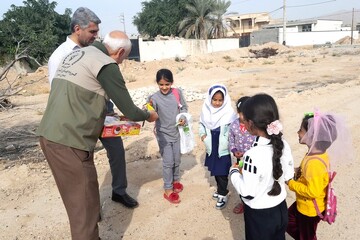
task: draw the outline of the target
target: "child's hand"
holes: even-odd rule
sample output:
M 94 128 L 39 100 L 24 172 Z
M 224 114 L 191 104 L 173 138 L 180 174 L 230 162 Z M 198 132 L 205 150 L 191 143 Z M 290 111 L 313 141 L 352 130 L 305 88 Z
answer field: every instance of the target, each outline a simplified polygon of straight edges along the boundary
M 300 178 L 301 174 L 301 169 L 302 168 L 298 167 L 294 169 L 294 173 L 295 171 L 294 176 L 294 180 L 296 180 Z
M 201 136 L 201 141 L 205 141 L 203 140 L 205 139 L 207 135 L 206 134 Z
M 234 168 L 239 170 L 240 174 L 242 174 L 242 166 L 238 167 L 240 166 L 236 163 L 234 163 L 231 168 Z
M 234 151 L 234 156 L 237 158 L 241 158 L 242 157 L 244 153 L 240 152 L 241 151 L 236 151 L 235 153 Z
M 177 125 L 184 126 L 186 123 L 186 119 L 182 119 L 180 118 L 177 124 Z

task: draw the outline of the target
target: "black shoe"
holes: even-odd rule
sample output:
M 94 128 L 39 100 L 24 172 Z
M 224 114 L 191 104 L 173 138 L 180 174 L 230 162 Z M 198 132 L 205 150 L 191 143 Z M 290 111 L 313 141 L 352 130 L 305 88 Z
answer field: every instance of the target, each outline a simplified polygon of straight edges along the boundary
M 112 200 L 116 202 L 120 203 L 129 208 L 135 208 L 139 205 L 137 201 L 131 197 L 126 193 L 123 195 L 116 194 L 115 192 L 112 192 Z

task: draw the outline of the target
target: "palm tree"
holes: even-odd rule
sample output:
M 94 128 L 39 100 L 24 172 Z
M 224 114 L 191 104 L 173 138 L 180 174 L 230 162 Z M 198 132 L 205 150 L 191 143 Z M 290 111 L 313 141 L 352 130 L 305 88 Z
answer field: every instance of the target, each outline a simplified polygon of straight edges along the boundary
M 209 31 L 209 27 L 212 26 L 212 13 L 215 4 L 215 0 L 192 0 L 185 6 L 189 13 L 187 17 L 182 20 L 179 25 L 180 36 L 185 36 L 185 38 L 193 37 L 196 39 L 202 39 L 207 40 Z
M 225 36 L 226 30 L 227 29 L 226 25 L 223 20 L 224 19 L 223 17 L 227 10 L 231 4 L 231 2 L 230 1 L 222 0 L 216 0 L 215 3 L 212 13 L 212 19 L 213 17 L 212 25 L 212 29 L 210 30 L 210 34 L 215 38 L 220 38 Z

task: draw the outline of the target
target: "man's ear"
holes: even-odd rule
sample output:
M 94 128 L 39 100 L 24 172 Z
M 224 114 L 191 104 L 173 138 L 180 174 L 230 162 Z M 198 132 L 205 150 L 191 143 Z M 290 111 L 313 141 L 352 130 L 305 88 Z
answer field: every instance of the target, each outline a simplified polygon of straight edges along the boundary
M 125 53 L 125 49 L 124 48 L 120 48 L 117 53 L 117 55 L 119 58 L 122 57 Z
M 75 25 L 73 29 L 75 33 L 79 32 L 81 30 L 80 25 Z

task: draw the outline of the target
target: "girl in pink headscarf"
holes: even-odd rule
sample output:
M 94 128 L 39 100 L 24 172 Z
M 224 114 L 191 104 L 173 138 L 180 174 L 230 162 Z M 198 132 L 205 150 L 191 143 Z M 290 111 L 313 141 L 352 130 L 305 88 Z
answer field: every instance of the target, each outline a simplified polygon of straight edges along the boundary
M 339 157 L 344 158 L 346 154 L 350 154 L 351 145 L 349 136 L 343 119 L 336 115 L 332 114 L 325 114 L 315 111 L 315 113 L 309 113 L 305 114 L 298 131 L 299 143 L 307 145 L 308 150 L 300 165 L 296 170 L 294 179 L 287 181 L 290 190 L 296 192 L 296 201 L 288 208 L 289 221 L 287 231 L 294 239 L 304 239 L 308 240 L 317 239 L 316 232 L 320 218 L 317 213 L 313 200 L 315 200 L 320 213 L 325 210 L 326 199 L 326 189 L 329 182 L 329 177 L 328 172 L 330 168 L 330 163 Z

